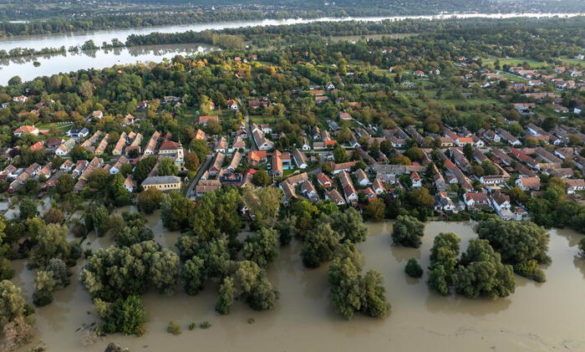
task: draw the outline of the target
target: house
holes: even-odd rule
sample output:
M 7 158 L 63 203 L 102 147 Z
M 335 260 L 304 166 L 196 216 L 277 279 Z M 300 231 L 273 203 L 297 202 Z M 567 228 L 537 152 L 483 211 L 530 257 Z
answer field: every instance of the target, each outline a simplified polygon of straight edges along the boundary
M 567 186 L 567 194 L 571 195 L 578 191 L 582 191 L 585 190 L 585 180 L 583 179 L 564 179 L 562 180 Z
M 352 162 L 348 162 L 337 164 L 334 165 L 332 172 L 333 175 L 336 175 L 342 172 L 349 172 L 357 163 L 357 161 L 350 161 Z
M 293 151 L 293 158 L 295 162 L 295 163 L 299 169 L 304 169 L 308 167 L 308 160 L 305 154 L 297 148 L 296 147 Z
M 222 185 L 220 181 L 218 180 L 200 180 L 196 186 L 195 188 L 195 192 L 197 197 L 200 197 L 207 193 L 216 191 L 216 190 L 220 189 Z
M 455 140 L 455 144 L 456 142 L 457 146 L 462 147 L 468 144 L 474 144 L 473 138 L 471 137 L 458 137 Z
M 524 191 L 536 191 L 540 190 L 540 178 L 537 176 L 534 176 L 530 177 L 521 177 L 517 179 L 515 183 L 517 187 Z
M 265 151 L 270 150 L 274 148 L 274 143 L 266 138 L 264 133 L 261 129 L 256 126 L 255 126 L 252 133 L 253 134 L 253 138 L 259 150 L 263 150 Z
M 303 144 L 301 148 L 304 151 L 310 151 L 311 149 L 311 145 L 309 143 L 308 139 L 305 137 L 303 137 Z
M 349 113 L 345 112 L 340 112 L 339 115 L 340 120 L 345 121 L 347 121 L 352 120 L 352 116 Z
M 34 126 L 30 126 L 27 125 L 19 127 L 13 131 L 13 134 L 18 137 L 20 137 L 24 134 L 31 134 L 37 136 L 39 135 L 40 131 L 39 129 Z
M 232 153 L 235 151 L 244 150 L 246 149 L 246 145 L 245 141 L 242 136 L 237 136 L 234 140 L 232 147 L 228 150 L 231 154 Z
M 98 110 L 97 111 L 93 111 L 91 115 L 92 118 L 97 119 L 102 119 L 104 115 L 102 111 Z
M 271 160 L 271 175 L 274 177 L 281 177 L 283 174 L 283 165 L 282 154 L 280 151 L 276 150 L 272 155 Z
M 322 187 L 328 189 L 332 187 L 333 186 L 333 182 L 330 177 L 325 174 L 325 173 L 322 172 L 316 175 L 317 183 Z
M 267 162 L 267 152 L 262 150 L 258 151 L 252 151 L 248 152 L 247 158 L 250 165 L 254 167 L 259 167 L 257 166 L 261 163 Z
M 160 137 L 160 133 L 159 131 L 155 131 L 148 142 L 144 150 L 144 156 L 147 156 L 155 154 L 154 153 Z
M 357 202 L 358 198 L 358 194 L 349 175 L 349 173 L 345 171 L 342 171 L 339 177 L 340 178 L 340 182 L 342 187 L 346 202 L 349 203 Z
M 200 116 L 198 122 L 199 125 L 202 126 L 208 126 L 210 122 L 214 122 L 218 124 L 219 124 L 219 120 L 218 116 Z
M 89 135 L 89 131 L 87 128 L 84 128 L 80 129 L 71 129 L 65 134 L 69 137 L 76 139 L 81 139 L 86 137 Z
M 221 153 L 217 153 L 216 157 L 213 163 L 209 169 L 209 175 L 212 176 L 216 176 L 220 171 L 223 165 L 224 159 L 225 161 L 225 154 L 220 152 Z
M 75 139 L 71 138 L 61 144 L 55 151 L 56 156 L 63 156 L 68 155 L 75 145 Z
M 410 174 L 410 179 L 412 183 L 412 187 L 415 188 L 421 188 L 422 186 L 422 179 L 418 173 L 416 172 L 414 172 Z
M 155 188 L 161 191 L 167 191 L 180 190 L 182 185 L 181 178 L 174 176 L 150 176 L 143 181 L 141 185 L 145 191 L 151 188 Z
M 131 174 L 129 174 L 124 181 L 124 183 L 123 185 L 126 190 L 131 193 L 136 189 L 136 183 L 133 178 Z
M 546 135 L 546 132 L 541 128 L 537 126 L 532 123 L 530 123 L 526 125 L 526 128 L 527 132 L 533 136 L 542 136 Z
M 98 156 L 102 155 L 107 147 L 109 138 L 109 134 L 106 134 L 102 140 L 101 140 L 96 149 L 94 153 L 97 157 Z
M 112 155 L 115 156 L 120 156 L 122 153 L 127 142 L 127 134 L 124 132 L 123 131 L 113 150 L 112 151 Z
M 119 173 L 123 165 L 127 164 L 130 162 L 129 161 L 125 156 L 121 156 L 114 164 L 109 170 L 110 174 L 114 175 Z
M 284 181 L 294 186 L 296 186 L 308 180 L 309 180 L 308 174 L 305 172 L 291 176 Z
M 365 187 L 371 185 L 371 183 L 367 175 L 362 169 L 358 169 L 355 173 L 357 180 L 358 184 L 363 187 Z
M 301 184 L 301 193 L 306 197 L 313 202 L 315 202 L 319 201 L 319 196 L 316 189 L 312 183 L 308 180 Z
M 387 191 L 386 190 L 384 185 L 380 178 L 376 178 L 373 183 L 372 186 L 373 189 L 376 194 L 379 195 L 380 195 Z
M 287 182 L 282 182 L 280 186 L 283 192 L 283 204 L 287 205 L 289 204 L 291 200 L 299 198 L 298 197 L 297 193 L 296 195 L 295 187 L 289 183 Z
M 238 110 L 239 108 L 237 101 L 233 99 L 231 99 L 226 102 L 226 107 L 231 110 Z
M 17 103 L 21 103 L 23 104 L 27 102 L 28 101 L 28 97 L 24 96 L 20 95 L 22 96 L 19 96 L 13 97 L 13 101 Z
M 440 192 L 436 195 L 435 210 L 439 211 L 448 212 L 458 213 L 457 212 L 457 208 L 452 200 L 448 195 L 446 192 Z
M 512 214 L 511 209 L 510 196 L 503 194 L 501 191 L 497 190 L 491 194 L 491 201 L 494 208 L 500 217 L 505 218 L 503 219 L 509 220 L 514 217 L 513 212 Z
M 198 129 L 195 134 L 194 138 L 192 139 L 197 140 L 205 140 L 207 139 L 206 135 L 204 131 L 200 129 Z
M 488 197 L 486 193 L 477 193 L 469 192 L 464 194 L 463 198 L 466 205 L 469 209 L 476 209 L 489 208 L 490 206 L 490 202 Z
M 240 164 L 242 158 L 242 154 L 238 151 L 236 151 L 233 155 L 232 159 L 230 162 L 230 163 L 227 168 L 229 171 L 233 172 L 237 169 Z
M 517 104 L 513 104 L 513 107 L 516 111 L 522 115 L 531 115 L 532 113 L 532 111 L 536 105 L 537 104 L 531 103 L 515 103 Z
M 339 206 L 345 205 L 346 203 L 341 195 L 337 189 L 333 189 L 333 190 L 326 192 L 325 197 L 327 199 Z
M 174 159 L 176 165 L 179 166 L 184 162 L 184 151 L 181 143 L 172 141 L 173 140 L 166 139 L 159 148 L 159 155 L 170 158 Z
M 509 145 L 514 146 L 519 146 L 522 144 L 519 139 L 515 137 L 510 133 L 502 128 L 497 128 L 496 132 L 500 137 L 502 139 L 506 141 Z
M 75 167 L 72 172 L 72 175 L 74 178 L 79 177 L 88 166 L 89 165 L 89 161 L 85 160 L 78 160 L 75 165 Z
M 59 169 L 62 171 L 67 172 L 71 172 L 73 169 L 74 164 L 73 163 L 71 160 L 65 160 L 61 165 Z
M 44 143 L 40 141 L 39 141 L 30 146 L 29 149 L 31 151 L 36 151 L 42 149 L 44 147 Z
M 48 138 L 45 143 L 45 147 L 46 147 L 48 151 L 53 152 L 63 143 L 63 140 L 60 138 Z

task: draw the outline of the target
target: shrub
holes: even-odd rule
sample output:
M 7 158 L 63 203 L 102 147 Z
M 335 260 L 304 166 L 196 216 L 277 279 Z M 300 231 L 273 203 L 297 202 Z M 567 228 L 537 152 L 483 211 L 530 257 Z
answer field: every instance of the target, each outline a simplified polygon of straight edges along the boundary
M 418 278 L 422 277 L 423 273 L 423 269 L 415 258 L 410 258 L 407 263 L 405 267 L 405 273 L 409 276 L 413 278 Z

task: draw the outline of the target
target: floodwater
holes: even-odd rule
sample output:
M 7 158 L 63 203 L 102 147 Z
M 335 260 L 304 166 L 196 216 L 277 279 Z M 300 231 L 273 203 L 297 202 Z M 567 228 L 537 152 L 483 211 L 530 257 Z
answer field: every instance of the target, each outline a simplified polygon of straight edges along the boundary
M 440 20 L 454 18 L 502 18 L 525 17 L 571 17 L 584 15 L 580 13 L 559 14 L 553 13 L 483 14 L 476 13 L 472 14 L 446 14 L 427 16 L 360 17 L 333 18 L 329 17 L 310 19 L 283 19 L 277 20 L 271 19 L 251 21 L 222 22 L 123 29 L 93 31 L 89 32 L 12 37 L 0 39 L 0 50 L 8 51 L 15 48 L 23 48 L 36 49 L 78 46 L 89 40 L 93 40 L 95 44 L 101 46 L 103 42 L 110 42 L 115 38 L 123 42 L 132 34 L 142 35 L 154 32 L 169 33 L 191 31 L 217 30 L 257 26 L 290 25 L 318 22 L 335 22 L 354 21 L 377 22 L 384 20 L 390 20 L 397 21 L 409 19 L 419 19 Z M 6 85 L 9 79 L 18 74 L 25 82 L 41 76 L 92 68 L 104 68 L 119 64 L 128 64 L 140 61 L 158 61 L 178 55 L 194 54 L 193 47 L 197 48 L 196 52 L 206 51 L 205 47 L 200 45 L 185 46 L 180 44 L 166 47 L 173 50 L 161 51 L 147 47 L 138 49 L 125 49 L 114 52 L 98 52 L 94 54 L 63 55 L 56 55 L 10 60 L 0 62 L 0 84 Z M 141 55 L 131 55 L 134 50 L 145 50 Z M 38 67 L 33 66 L 33 60 L 42 64 Z
M 298 242 L 283 250 L 269 272 L 271 280 L 281 293 L 276 309 L 268 312 L 254 312 L 240 302 L 236 302 L 230 315 L 221 317 L 213 311 L 217 287 L 211 286 L 195 297 L 178 294 L 168 297 L 152 293 L 145 296 L 145 304 L 149 317 L 146 334 L 140 338 L 114 335 L 99 339 L 89 347 L 81 343 L 84 334 L 79 327 L 97 322 L 89 296 L 78 283 L 57 293 L 55 303 L 37 310 L 38 339 L 45 343 L 49 351 L 70 352 L 79 351 L 102 352 L 110 341 L 134 351 L 153 351 L 180 352 L 192 350 L 209 351 L 428 351 L 446 352 L 491 351 L 585 351 L 585 260 L 578 257 L 578 241 L 582 236 L 567 230 L 551 230 L 550 254 L 554 262 L 546 269 L 547 283 L 539 284 L 517 277 L 516 291 L 511 297 L 495 300 L 471 300 L 456 296 L 442 297 L 427 290 L 426 276 L 419 280 L 408 278 L 402 270 L 409 257 L 419 258 L 424 268 L 428 266 L 430 249 L 434 236 L 441 232 L 456 232 L 462 239 L 462 247 L 466 246 L 469 239 L 476 237 L 469 223 L 432 222 L 427 224 L 423 244 L 420 249 L 397 248 L 390 245 L 391 223 L 369 224 L 369 239 L 360 246 L 365 258 L 365 268 L 382 272 L 388 297 L 392 307 L 390 316 L 381 320 L 358 316 L 349 322 L 336 315 L 329 302 L 326 267 L 315 270 L 304 270 L 300 259 Z M 24 286 L 25 293 L 30 298 L 32 287 L 32 275 L 19 262 L 17 283 Z M 170 320 L 179 323 L 183 328 L 182 335 L 174 336 L 165 331 Z M 158 233 L 157 238 L 166 237 L 156 214 L 149 218 L 149 223 Z M 187 330 L 188 323 L 208 321 L 212 326 L 208 329 Z M 178 234 L 173 233 L 164 243 L 171 244 Z
M 165 45 L 147 46 L 91 51 L 53 55 L 47 55 L 6 59 L 0 60 L 0 84 L 6 85 L 10 78 L 19 75 L 25 82 L 41 76 L 49 76 L 61 73 L 67 73 L 84 69 L 100 69 L 118 65 L 134 64 L 138 62 L 160 62 L 166 59 L 171 59 L 177 55 L 193 55 L 219 49 L 205 44 L 178 44 L 176 45 Z M 35 62 L 39 62 L 41 66 L 34 66 Z

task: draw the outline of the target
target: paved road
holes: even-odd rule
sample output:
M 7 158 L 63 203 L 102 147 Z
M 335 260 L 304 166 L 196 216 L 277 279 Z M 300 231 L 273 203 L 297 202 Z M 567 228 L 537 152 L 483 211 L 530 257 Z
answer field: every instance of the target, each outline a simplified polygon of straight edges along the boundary
M 209 167 L 215 156 L 216 155 L 212 154 L 207 157 L 205 161 L 201 166 L 198 171 L 196 175 L 190 184 L 185 195 L 189 198 L 195 199 L 195 195 L 194 190 L 196 185 L 199 181 L 203 174 Z

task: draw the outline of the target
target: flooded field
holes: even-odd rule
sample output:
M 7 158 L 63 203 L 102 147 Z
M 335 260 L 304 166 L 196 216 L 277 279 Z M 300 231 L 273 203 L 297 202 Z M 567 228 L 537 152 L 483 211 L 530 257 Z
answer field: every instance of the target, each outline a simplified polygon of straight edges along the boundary
M 546 269 L 547 283 L 539 284 L 517 277 L 516 292 L 508 298 L 492 301 L 439 296 L 427 290 L 426 275 L 420 280 L 409 279 L 402 270 L 409 257 L 419 258 L 424 268 L 428 266 L 430 249 L 434 236 L 441 232 L 455 232 L 463 239 L 462 246 L 476 236 L 470 223 L 427 223 L 423 246 L 419 249 L 394 248 L 390 244 L 391 223 L 368 224 L 369 238 L 361 247 L 366 263 L 366 269 L 376 269 L 383 275 L 389 301 L 392 305 L 390 316 L 382 321 L 359 316 L 348 322 L 334 313 L 329 303 L 326 267 L 315 270 L 304 270 L 300 259 L 298 242 L 282 250 L 270 273 L 270 278 L 280 292 L 280 299 L 275 310 L 267 312 L 255 312 L 238 302 L 229 316 L 220 316 L 214 312 L 217 287 L 210 286 L 197 296 L 191 297 L 181 293 L 169 297 L 152 294 L 145 295 L 145 303 L 149 316 L 146 333 L 143 337 L 108 336 L 89 346 L 82 345 L 83 333 L 79 328 L 97 322 L 89 296 L 76 279 L 71 286 L 57 293 L 55 303 L 37 310 L 38 339 L 46 344 L 48 351 L 71 352 L 75 351 L 102 352 L 110 341 L 134 351 L 163 351 L 167 352 L 198 351 L 440 351 L 585 351 L 585 260 L 578 258 L 578 241 L 582 236 L 566 230 L 551 230 L 550 254 L 554 262 Z M 156 213 L 148 219 L 158 239 L 164 246 L 172 246 L 179 234 L 165 232 Z M 24 287 L 27 298 L 32 294 L 32 275 L 20 261 L 16 282 Z M 166 327 L 171 320 L 183 327 L 183 333 L 178 336 L 167 334 Z M 208 321 L 212 326 L 208 329 L 187 330 L 187 324 Z M 90 247 L 95 248 L 109 244 L 109 238 L 92 239 Z

